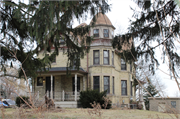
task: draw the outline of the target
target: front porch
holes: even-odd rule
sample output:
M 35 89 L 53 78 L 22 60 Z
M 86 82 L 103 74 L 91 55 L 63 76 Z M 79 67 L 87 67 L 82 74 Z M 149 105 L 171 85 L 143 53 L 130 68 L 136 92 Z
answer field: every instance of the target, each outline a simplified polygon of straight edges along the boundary
M 50 72 L 43 72 L 40 74 L 38 76 L 34 81 L 33 91 L 34 93 L 38 93 L 39 100 L 43 100 L 45 96 L 45 95 L 50 98 L 54 100 L 56 108 L 57 107 L 77 107 L 78 104 L 77 101 L 78 100 L 80 95 L 80 91 L 84 91 L 87 87 L 86 86 L 87 80 L 86 82 L 86 77 L 87 73 L 86 72 L 78 71 L 71 72 L 71 76 L 66 76 L 66 72 L 60 71 L 52 71 L 54 72 L 48 71 Z

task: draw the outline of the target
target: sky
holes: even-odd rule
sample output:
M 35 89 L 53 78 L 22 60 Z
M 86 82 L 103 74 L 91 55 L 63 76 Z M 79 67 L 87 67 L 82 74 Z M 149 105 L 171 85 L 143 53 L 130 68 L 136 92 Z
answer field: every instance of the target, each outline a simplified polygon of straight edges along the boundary
M 133 9 L 137 9 L 136 5 L 135 4 L 132 0 L 109 0 L 109 3 L 112 4 L 110 12 L 106 13 L 107 16 L 115 27 L 115 35 L 120 34 L 118 33 L 123 33 L 127 31 L 127 27 L 130 25 L 129 20 L 130 19 L 132 19 L 133 11 L 129 8 L 132 7 Z M 158 84 L 159 83 L 159 85 L 163 85 L 162 91 L 163 89 L 163 95 L 161 96 L 170 97 L 175 97 L 179 96 L 180 98 L 180 93 L 179 93 L 177 84 L 176 84 L 175 80 L 170 77 L 169 74 L 170 73 L 168 69 L 167 63 L 163 64 L 161 63 L 159 67 L 158 66 L 159 70 L 156 71 L 155 76 L 151 77 L 154 79 L 154 82 L 158 81 L 159 82 L 154 85 L 158 86 Z M 74 27 L 81 23 L 86 22 L 84 23 L 89 24 L 92 18 L 93 17 L 89 17 L 86 21 L 81 21 L 80 23 L 76 21 L 74 21 Z M 159 49 L 158 48 L 156 52 L 156 56 L 159 60 L 160 58 L 160 54 L 163 52 Z

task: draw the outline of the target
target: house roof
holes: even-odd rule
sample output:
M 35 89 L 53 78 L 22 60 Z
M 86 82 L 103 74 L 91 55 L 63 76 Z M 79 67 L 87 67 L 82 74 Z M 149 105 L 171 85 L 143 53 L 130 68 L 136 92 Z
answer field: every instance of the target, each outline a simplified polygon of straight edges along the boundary
M 49 71 L 47 67 L 46 69 L 47 71 L 52 72 L 56 72 L 63 71 L 61 72 L 67 71 L 67 67 L 51 67 L 53 68 L 49 68 Z M 86 71 L 82 68 L 80 66 L 79 70 L 78 70 L 74 67 L 71 67 L 73 68 L 68 70 L 71 71 L 78 71 L 82 72 L 86 73 Z M 39 70 L 38 72 L 40 72 Z
M 77 26 L 75 28 L 87 26 L 87 24 L 86 23 L 82 23 Z
M 99 25 L 104 25 L 113 27 L 115 30 L 115 28 L 112 24 L 110 20 L 106 15 L 101 13 L 100 11 L 99 13 L 98 13 L 94 16 L 96 20 L 95 24 L 96 26 Z M 93 20 L 93 18 L 90 23 L 90 26 L 92 24 Z

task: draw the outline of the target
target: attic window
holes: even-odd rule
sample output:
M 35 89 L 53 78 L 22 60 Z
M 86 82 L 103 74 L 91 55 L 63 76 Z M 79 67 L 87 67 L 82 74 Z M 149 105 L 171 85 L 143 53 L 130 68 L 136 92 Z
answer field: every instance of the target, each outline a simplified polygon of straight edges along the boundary
M 109 38 L 109 30 L 108 29 L 104 29 L 103 35 L 104 33 L 104 38 Z
M 93 34 L 94 37 L 99 37 L 99 29 L 94 29 Z

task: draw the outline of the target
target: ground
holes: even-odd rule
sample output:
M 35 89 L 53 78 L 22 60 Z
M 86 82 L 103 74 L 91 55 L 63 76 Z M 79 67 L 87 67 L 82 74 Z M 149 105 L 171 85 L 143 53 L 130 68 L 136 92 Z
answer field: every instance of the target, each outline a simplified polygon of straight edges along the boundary
M 123 110 L 118 108 L 114 109 L 105 110 L 91 109 L 79 109 L 81 108 L 75 109 L 58 109 L 48 110 L 43 110 L 39 111 L 38 109 L 14 109 L 10 108 L 2 109 L 1 107 L 0 118 L 9 118 L 7 119 L 16 118 L 32 118 L 30 119 L 37 118 L 56 119 L 62 119 L 60 118 L 67 119 L 89 119 L 93 118 L 97 119 L 101 118 L 106 119 L 120 119 L 118 118 L 125 119 L 148 119 L 146 118 L 153 119 L 155 118 L 160 119 L 178 118 L 177 115 L 173 114 L 165 113 L 161 113 L 152 111 L 136 110 Z M 180 115 L 179 116 L 180 118 Z

